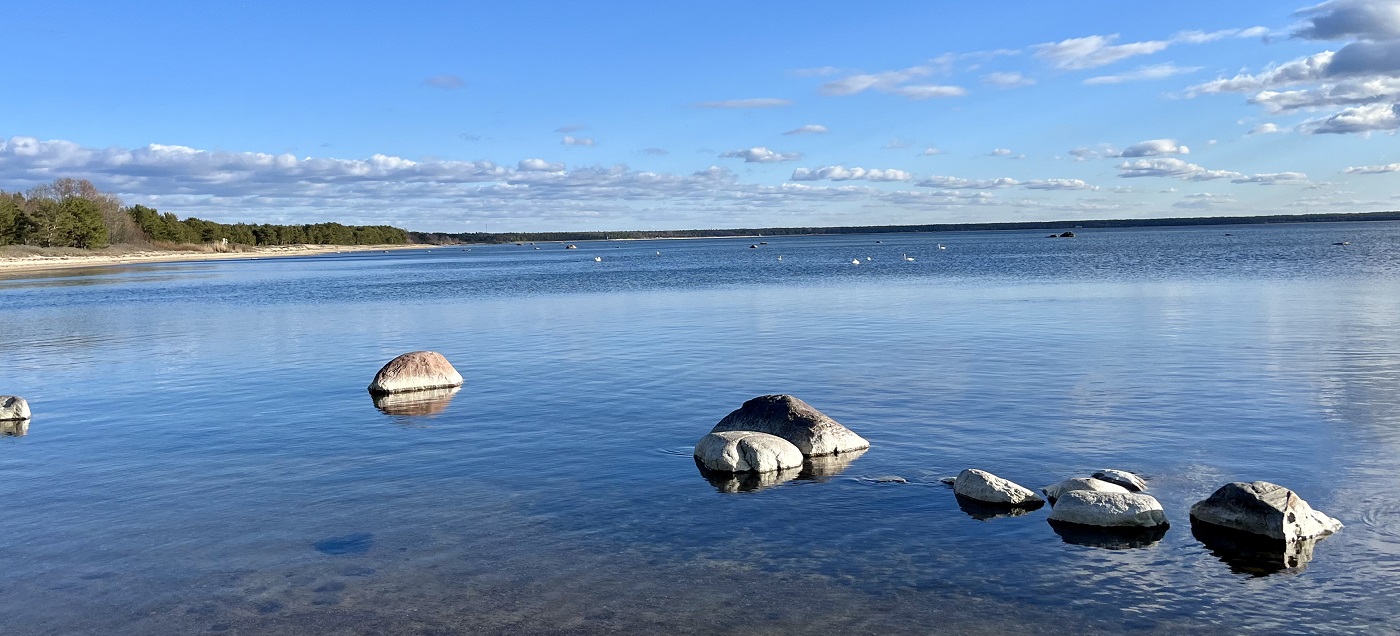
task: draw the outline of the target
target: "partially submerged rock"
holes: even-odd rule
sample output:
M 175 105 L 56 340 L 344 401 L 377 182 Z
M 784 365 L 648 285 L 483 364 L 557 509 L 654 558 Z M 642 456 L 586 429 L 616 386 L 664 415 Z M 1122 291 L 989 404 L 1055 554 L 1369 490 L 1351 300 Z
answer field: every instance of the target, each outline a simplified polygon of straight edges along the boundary
M 26 400 L 18 396 L 0 395 L 0 421 L 28 420 L 31 416 L 30 408 Z
M 388 394 L 435 389 L 459 387 L 463 384 L 463 378 L 441 354 L 429 351 L 415 351 L 398 356 L 385 365 L 376 375 L 368 388 L 372 394 Z
M 20 437 L 26 435 L 28 431 L 29 422 L 28 418 L 23 420 L 8 420 L 0 421 L 0 436 L 5 436 Z
M 1289 543 L 1329 535 L 1341 529 L 1341 522 L 1313 509 L 1292 491 L 1282 486 L 1268 482 L 1235 482 L 1224 485 L 1207 498 L 1193 505 L 1190 512 L 1191 519 L 1236 530 L 1265 536 Z
M 1013 517 L 1025 515 L 1045 505 L 1039 499 L 1019 504 L 991 503 L 967 497 L 955 493 L 955 499 L 959 508 L 971 518 L 981 521 L 987 521 L 998 518 Z
M 721 420 L 710 432 L 741 431 L 756 431 L 778 436 L 792 443 L 805 455 L 823 455 L 848 452 L 868 448 L 869 442 L 801 400 L 791 395 L 765 395 L 751 399 Z
M 702 477 L 706 479 L 716 490 L 722 493 L 743 493 L 754 492 L 777 486 L 799 478 L 804 469 L 794 468 L 762 473 L 752 472 L 736 472 L 714 471 L 707 468 L 696 458 L 696 465 Z
M 1132 492 L 1139 492 L 1147 490 L 1147 483 L 1137 475 L 1131 472 L 1113 469 L 1104 469 L 1094 473 L 1092 477 L 1096 479 L 1120 486 Z
M 1232 572 L 1258 577 L 1303 570 L 1313 558 L 1315 545 L 1320 539 L 1306 539 L 1294 541 L 1284 541 L 1253 533 L 1233 529 L 1191 518 L 1191 529 L 1193 536 L 1202 543 L 1204 547 L 1228 566 Z
M 1065 492 L 1078 491 L 1087 491 L 1121 493 L 1126 493 L 1130 491 L 1122 486 L 1095 478 L 1071 478 L 1047 486 L 1041 489 L 1053 506 Z
M 823 481 L 842 473 L 857 459 L 866 453 L 869 449 L 860 449 L 849 452 L 838 454 L 807 457 L 803 464 L 802 478 L 819 481 Z
M 709 433 L 698 442 L 693 455 L 708 469 L 721 472 L 756 472 L 763 473 L 802 467 L 804 457 L 795 445 L 775 435 L 751 431 L 725 431 Z
M 954 492 L 964 497 L 993 504 L 1014 505 L 1042 504 L 1043 500 L 1029 489 L 979 469 L 966 469 L 961 472 L 954 481 Z
M 1063 493 L 1056 502 L 1049 519 L 1062 522 L 1104 527 L 1152 527 L 1167 524 L 1167 519 L 1160 503 L 1149 495 L 1138 493 L 1120 493 L 1077 490 Z

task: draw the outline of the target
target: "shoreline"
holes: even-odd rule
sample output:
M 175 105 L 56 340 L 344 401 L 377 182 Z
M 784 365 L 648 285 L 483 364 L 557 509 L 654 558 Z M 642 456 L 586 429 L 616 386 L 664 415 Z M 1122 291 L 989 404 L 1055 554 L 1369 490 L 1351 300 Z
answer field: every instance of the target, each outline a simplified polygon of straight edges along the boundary
M 121 254 L 30 255 L 24 256 L 0 256 L 0 276 L 15 273 L 25 273 L 67 269 L 90 268 L 152 263 L 212 261 L 217 260 L 243 260 L 323 255 L 336 253 L 416 249 L 434 249 L 432 245 L 320 245 L 300 244 L 296 245 L 259 247 L 237 252 L 208 252 L 150 249 L 143 249 Z

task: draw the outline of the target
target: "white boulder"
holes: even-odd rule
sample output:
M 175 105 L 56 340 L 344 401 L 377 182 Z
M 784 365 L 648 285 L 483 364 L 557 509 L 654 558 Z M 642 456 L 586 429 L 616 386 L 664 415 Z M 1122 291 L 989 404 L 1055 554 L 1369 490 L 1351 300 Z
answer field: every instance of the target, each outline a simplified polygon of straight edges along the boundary
M 1132 492 L 1139 492 L 1147 490 L 1147 484 L 1142 478 L 1131 472 L 1113 469 L 1105 469 L 1095 472 L 1092 476 L 1093 478 L 1120 486 Z
M 398 356 L 382 367 L 367 389 L 374 394 L 390 394 L 413 391 L 459 387 L 464 383 L 463 377 L 455 369 L 441 354 L 429 351 L 415 351 Z
M 794 396 L 781 394 L 760 396 L 747 401 L 716 424 L 710 432 L 739 431 L 756 431 L 778 436 L 794 444 L 805 455 L 817 456 L 849 452 L 869 448 L 869 442 L 849 429 Z
M 769 434 L 751 431 L 726 431 L 707 434 L 696 444 L 694 456 L 708 469 L 721 472 L 755 472 L 764 473 L 801 467 L 804 459 L 803 454 L 795 445 L 779 437 Z
M 1058 499 L 1049 516 L 1049 520 L 1085 525 L 1107 527 L 1152 527 L 1166 524 L 1167 520 L 1162 507 L 1158 501 L 1149 495 L 1138 493 L 1121 493 L 1078 490 L 1063 493 Z
M 1074 491 L 1087 491 L 1121 493 L 1126 493 L 1130 491 L 1121 486 L 1094 478 L 1071 478 L 1046 486 L 1041 490 L 1053 505 L 1064 493 Z
M 27 420 L 31 418 L 31 412 L 26 400 L 18 396 L 0 395 L 0 421 Z
M 1044 500 L 1029 489 L 979 469 L 965 469 L 955 478 L 953 486 L 956 494 L 983 502 L 1010 505 L 1042 504 Z
M 1269 482 L 1258 481 L 1254 482 L 1235 482 L 1224 485 L 1207 498 L 1192 506 L 1190 514 L 1194 520 L 1289 542 L 1310 539 L 1330 535 L 1343 528 L 1341 522 L 1311 508 L 1309 504 L 1287 488 Z

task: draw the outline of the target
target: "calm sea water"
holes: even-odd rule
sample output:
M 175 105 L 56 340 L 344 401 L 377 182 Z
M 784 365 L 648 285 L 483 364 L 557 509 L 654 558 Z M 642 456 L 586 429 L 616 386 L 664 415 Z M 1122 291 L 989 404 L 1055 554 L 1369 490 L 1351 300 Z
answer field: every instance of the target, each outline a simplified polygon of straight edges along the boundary
M 36 414 L 25 435 L 0 438 L 0 634 L 647 633 L 1363 632 L 1400 631 L 1400 345 L 1400 224 L 1329 224 L 1099 231 L 1051 241 L 1041 233 L 967 233 L 715 240 L 516 245 L 64 271 L 0 277 L 0 392 L 27 396 Z M 973 466 L 1034 487 L 1109 466 L 1143 473 L 1173 523 L 1164 536 L 1129 543 L 1056 532 L 1043 510 L 1010 518 L 965 513 L 939 479 Z M 872 441 L 864 455 L 766 479 L 706 479 L 689 455 L 693 443 L 746 398 L 778 391 L 797 395 Z M 1347 525 L 1297 568 L 1195 538 L 1186 511 L 1223 482 L 1275 480 Z M 384 361 L 416 348 L 442 351 L 468 379 L 462 391 L 430 403 L 377 407 L 364 389 Z

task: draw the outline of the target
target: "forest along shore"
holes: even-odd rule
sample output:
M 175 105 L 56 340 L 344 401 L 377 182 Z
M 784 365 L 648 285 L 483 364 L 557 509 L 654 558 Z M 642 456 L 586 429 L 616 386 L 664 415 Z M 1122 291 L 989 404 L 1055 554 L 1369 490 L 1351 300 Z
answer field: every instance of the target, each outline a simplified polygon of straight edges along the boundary
M 297 245 L 263 246 L 256 247 L 239 246 L 239 251 L 222 252 L 214 251 L 167 250 L 133 247 L 128 251 L 112 248 L 97 251 L 76 249 L 46 249 L 28 253 L 13 249 L 0 248 L 0 277 L 6 274 L 61 269 L 96 267 L 146 263 L 269 258 L 318 255 L 331 253 L 420 249 L 430 249 L 434 246 L 414 245 L 320 245 L 301 244 Z

